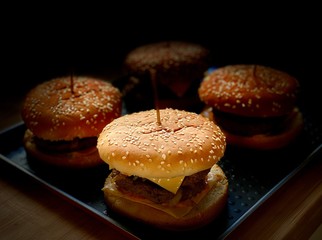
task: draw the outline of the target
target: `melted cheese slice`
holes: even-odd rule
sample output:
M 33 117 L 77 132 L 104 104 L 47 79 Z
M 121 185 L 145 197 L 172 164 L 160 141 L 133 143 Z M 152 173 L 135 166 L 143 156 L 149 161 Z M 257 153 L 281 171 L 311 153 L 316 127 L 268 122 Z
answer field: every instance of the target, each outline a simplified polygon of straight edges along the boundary
M 184 179 L 184 176 L 178 176 L 180 177 L 170 178 L 147 178 L 151 181 L 155 183 L 165 189 L 175 194 L 177 194 L 176 193 L 180 187 Z

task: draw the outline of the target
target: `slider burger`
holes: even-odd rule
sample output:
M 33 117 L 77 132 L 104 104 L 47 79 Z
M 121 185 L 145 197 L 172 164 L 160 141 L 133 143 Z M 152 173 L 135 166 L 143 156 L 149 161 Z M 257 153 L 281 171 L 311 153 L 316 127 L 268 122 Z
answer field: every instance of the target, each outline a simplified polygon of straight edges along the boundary
M 108 82 L 90 77 L 69 77 L 64 77 L 56 78 L 38 85 L 27 93 L 23 103 L 21 115 L 27 129 L 24 136 L 24 146 L 28 156 L 41 162 L 61 167 L 76 168 L 84 168 L 96 166 L 104 162 L 100 158 L 96 147 L 97 137 L 105 125 L 114 119 L 121 116 L 121 95 L 118 89 Z
M 208 74 L 201 83 L 198 91 L 200 98 L 206 105 L 205 111 L 202 112 L 203 115 L 212 119 L 219 125 L 226 136 L 227 144 L 261 150 L 277 149 L 288 145 L 301 132 L 303 125 L 303 117 L 296 104 L 299 88 L 299 82 L 295 78 L 284 72 L 269 67 L 257 65 L 230 65 L 219 68 Z
M 111 172 L 106 179 L 103 189 L 106 203 L 109 208 L 122 215 L 161 229 L 176 230 L 181 230 L 197 228 L 205 225 L 212 221 L 219 214 L 226 204 L 228 192 L 228 181 L 223 171 L 217 163 L 223 157 L 226 145 L 225 137 L 219 127 L 212 121 L 198 114 L 181 110 L 167 109 L 160 109 L 160 123 L 157 122 L 157 110 L 148 110 L 125 115 L 115 120 L 106 126 L 98 137 L 97 148 L 102 159 L 109 165 Z
M 202 45 L 190 42 L 171 40 L 173 41 L 164 41 L 146 44 L 138 47 L 129 52 L 125 57 L 123 64 L 126 82 L 121 86 L 124 101 L 129 112 L 153 109 L 154 107 L 153 81 L 155 81 L 158 92 L 158 102 L 159 108 L 173 108 L 192 111 L 201 110 L 202 104 L 199 98 L 197 90 L 201 80 L 210 65 L 210 51 Z M 155 76 L 152 80 L 150 70 L 155 69 Z

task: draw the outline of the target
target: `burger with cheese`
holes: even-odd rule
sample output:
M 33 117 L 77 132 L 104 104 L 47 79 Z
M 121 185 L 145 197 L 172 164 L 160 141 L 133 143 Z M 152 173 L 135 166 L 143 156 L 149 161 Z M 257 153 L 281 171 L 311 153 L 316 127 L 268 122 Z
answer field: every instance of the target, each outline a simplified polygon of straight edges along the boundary
M 217 125 L 212 121 L 198 114 L 181 110 L 168 108 L 159 110 L 159 121 L 157 121 L 158 116 L 156 110 L 148 110 L 125 115 L 113 121 L 104 128 L 98 138 L 97 147 L 101 158 L 108 164 L 111 171 L 106 179 L 103 189 L 106 203 L 108 207 L 121 215 L 162 229 L 179 230 L 198 228 L 209 223 L 220 214 L 226 204 L 228 192 L 228 181 L 222 169 L 217 163 L 223 156 L 226 148 L 225 136 Z

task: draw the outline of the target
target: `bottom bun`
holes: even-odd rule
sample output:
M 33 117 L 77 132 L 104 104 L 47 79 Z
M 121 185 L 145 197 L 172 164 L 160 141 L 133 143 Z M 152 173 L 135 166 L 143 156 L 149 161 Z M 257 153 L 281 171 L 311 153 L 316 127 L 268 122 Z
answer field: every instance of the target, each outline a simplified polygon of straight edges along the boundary
M 233 145 L 245 148 L 249 148 L 259 150 L 268 150 L 279 149 L 288 145 L 295 140 L 302 130 L 304 125 L 303 117 L 301 112 L 297 110 L 296 114 L 290 124 L 283 131 L 278 134 L 273 135 L 265 134 L 260 134 L 249 136 L 237 135 L 221 129 L 225 135 L 227 144 Z M 200 114 L 214 121 L 215 121 L 212 111 L 212 108 L 207 108 Z
M 114 189 L 105 186 L 103 189 L 106 203 L 114 211 L 126 217 L 158 228 L 175 231 L 191 230 L 194 229 L 199 228 L 208 224 L 216 218 L 223 210 L 227 203 L 228 191 L 228 181 L 222 169 L 216 164 L 212 168 L 210 174 L 212 174 L 212 179 L 216 179 L 216 182 L 203 199 L 197 204 L 194 207 L 189 213 L 182 217 L 176 218 L 162 211 L 141 203 L 135 202 L 125 198 L 120 197 L 120 193 L 116 194 L 112 192 L 118 190 Z
M 92 146 L 87 148 L 80 151 L 67 152 L 61 153 L 49 153 L 41 151 L 36 145 L 33 139 L 33 134 L 30 130 L 26 130 L 23 141 L 24 147 L 26 152 L 29 157 L 35 160 L 40 163 L 48 164 L 52 166 L 68 168 L 74 169 L 83 168 L 88 168 L 95 167 L 104 163 L 99 156 L 96 146 Z

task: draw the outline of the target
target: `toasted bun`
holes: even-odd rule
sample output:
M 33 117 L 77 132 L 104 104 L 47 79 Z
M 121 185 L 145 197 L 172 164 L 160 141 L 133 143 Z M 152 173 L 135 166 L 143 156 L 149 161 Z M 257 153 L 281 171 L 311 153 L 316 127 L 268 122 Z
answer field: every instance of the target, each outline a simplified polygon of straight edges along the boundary
M 296 113 L 294 117 L 291 122 L 284 130 L 274 134 L 258 134 L 250 136 L 246 136 L 238 135 L 231 133 L 222 129 L 222 130 L 226 137 L 226 140 L 228 144 L 246 148 L 260 150 L 269 150 L 278 149 L 286 146 L 296 139 L 296 138 L 301 132 L 303 128 L 304 124 L 302 113 L 296 108 L 294 110 Z M 212 108 L 210 107 L 204 109 L 200 114 L 210 119 L 211 120 L 216 121 L 214 116 L 212 112 Z
M 51 80 L 38 85 L 27 94 L 22 107 L 22 118 L 28 129 L 38 137 L 47 140 L 64 140 L 68 141 L 77 137 L 82 138 L 97 136 L 101 131 L 105 125 L 121 115 L 121 95 L 119 90 L 106 81 L 96 79 L 89 77 L 79 77 L 73 76 L 73 88 L 71 85 L 71 77 L 62 77 Z
M 201 45 L 189 42 L 177 41 L 164 41 L 160 42 L 148 44 L 138 47 L 129 52 L 125 59 L 125 64 L 127 68 L 130 72 L 137 73 L 144 73 L 149 72 L 150 69 L 153 68 L 157 71 L 166 72 L 172 69 L 174 70 L 183 68 L 183 66 L 192 65 L 204 65 L 206 61 L 209 56 L 209 50 L 202 46 Z
M 229 65 L 215 70 L 206 76 L 201 83 L 198 91 L 201 100 L 209 106 L 221 111 L 231 113 L 242 116 L 255 117 L 267 117 L 280 116 L 288 113 L 293 110 L 299 85 L 298 81 L 293 77 L 281 71 L 269 67 L 257 65 Z
M 228 192 L 228 181 L 222 169 L 216 164 L 211 169 L 208 175 L 208 179 L 216 182 L 204 198 L 186 215 L 180 218 L 176 218 L 164 212 L 151 207 L 147 205 L 124 198 L 114 192 L 118 190 L 113 186 L 109 186 L 106 184 L 103 189 L 106 202 L 112 210 L 129 218 L 134 219 L 140 222 L 146 223 L 158 228 L 178 231 L 183 230 L 199 228 L 210 223 L 213 220 L 222 212 L 227 202 Z
M 66 153 L 66 152 L 61 153 L 59 152 L 52 152 L 50 153 L 42 151 L 39 149 L 33 140 L 33 134 L 30 130 L 26 130 L 23 140 L 23 144 L 29 159 L 35 161 L 39 164 L 43 164 L 44 163 L 49 166 L 56 166 L 60 168 L 62 167 L 71 169 L 75 169 L 88 168 L 95 167 L 104 163 L 100 158 L 95 146 L 91 146 L 87 148 L 80 151 L 74 151 Z
M 187 176 L 203 170 L 208 169 L 220 160 L 224 153 L 226 145 L 225 136 L 217 125 L 212 121 L 198 114 L 181 110 L 168 109 L 160 109 L 160 116 L 161 124 L 157 123 L 157 110 L 150 110 L 129 114 L 116 119 L 105 127 L 98 138 L 97 147 L 102 160 L 109 164 L 110 168 L 114 168 L 126 175 L 134 175 L 145 178 L 170 178 L 178 176 Z

